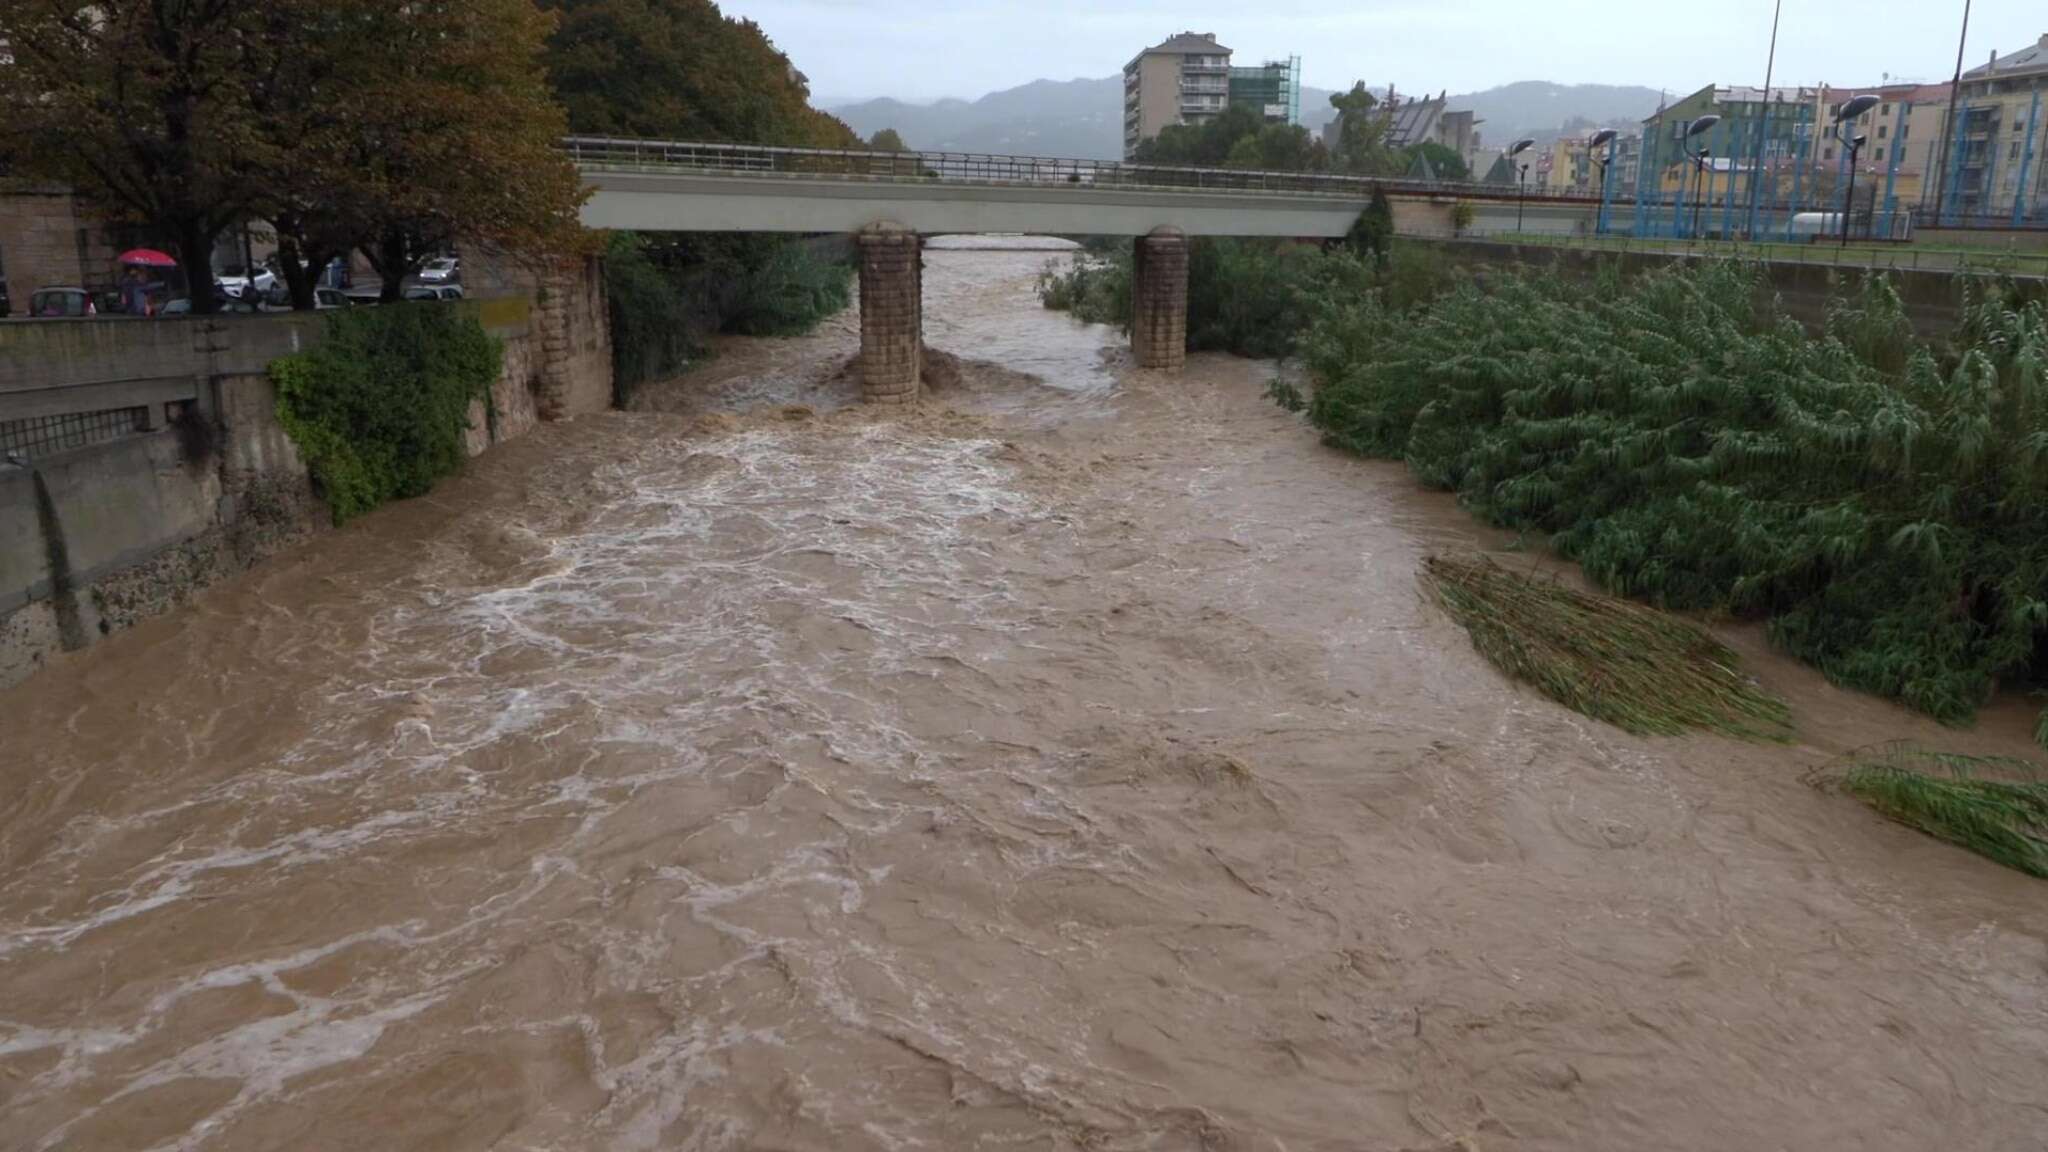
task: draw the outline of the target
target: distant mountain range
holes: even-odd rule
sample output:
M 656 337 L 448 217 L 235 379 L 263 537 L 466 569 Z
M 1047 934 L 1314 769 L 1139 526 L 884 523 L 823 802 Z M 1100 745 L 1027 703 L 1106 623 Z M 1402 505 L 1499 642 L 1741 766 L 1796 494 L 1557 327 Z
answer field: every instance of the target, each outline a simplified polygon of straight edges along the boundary
M 885 98 L 827 108 L 864 137 L 884 128 L 894 128 L 912 149 L 1022 154 L 1101 159 L 1121 158 L 1123 84 L 1120 75 L 1101 79 L 1041 80 L 972 100 L 949 99 L 919 105 Z M 1570 85 L 1525 81 L 1449 98 L 1451 108 L 1474 110 L 1484 122 L 1482 137 L 1491 147 L 1527 135 L 1542 141 L 1555 138 L 1568 123 L 1584 121 L 1594 125 L 1637 121 L 1655 111 L 1664 95 L 1651 88 L 1600 85 Z M 1327 90 L 1303 87 L 1303 125 L 1316 133 L 1334 116 Z

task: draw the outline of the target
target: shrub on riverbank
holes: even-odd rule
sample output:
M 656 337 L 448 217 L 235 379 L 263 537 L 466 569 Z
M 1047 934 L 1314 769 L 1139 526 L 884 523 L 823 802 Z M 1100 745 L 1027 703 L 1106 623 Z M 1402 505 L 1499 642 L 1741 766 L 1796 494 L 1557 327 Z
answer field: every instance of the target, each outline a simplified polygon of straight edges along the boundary
M 1133 267 L 1131 250 L 1127 244 L 1100 256 L 1075 253 L 1063 271 L 1057 261 L 1049 261 L 1039 275 L 1038 292 L 1042 305 L 1049 310 L 1064 311 L 1086 323 L 1109 324 L 1128 329 L 1131 323 L 1133 303 L 1132 290 Z
M 705 353 L 705 336 L 718 331 L 757 336 L 801 336 L 851 303 L 852 267 L 846 260 L 813 250 L 808 242 L 780 236 L 748 234 L 679 234 L 652 238 L 622 232 L 611 235 L 606 252 L 606 285 L 610 294 L 616 400 L 623 405 L 638 385 L 677 374 Z
M 338 525 L 392 499 L 426 494 L 437 480 L 458 470 L 464 461 L 470 402 L 487 393 L 502 367 L 502 346 L 470 314 L 450 305 L 404 304 L 333 312 L 327 317 L 325 338 L 305 351 L 272 361 L 268 371 L 278 391 L 277 415 L 307 464 L 317 488 Z
M 772 245 L 760 259 L 746 263 L 738 279 L 733 296 L 723 316 L 723 331 L 752 336 L 792 336 L 807 333 L 822 321 L 844 309 L 851 300 L 852 267 L 844 262 L 822 258 L 800 243 L 788 242 Z
M 1291 241 L 1216 239 L 1201 237 L 1190 242 L 1187 329 L 1190 351 L 1223 351 L 1254 358 L 1281 358 L 1292 354 L 1317 298 L 1350 296 L 1383 285 L 1398 299 L 1435 291 L 1443 269 L 1417 251 L 1396 249 L 1389 264 L 1377 269 L 1344 249 L 1327 250 Z M 1104 258 L 1076 255 L 1066 267 L 1050 262 L 1039 277 L 1039 297 L 1045 308 L 1068 312 L 1082 321 L 1130 326 L 1132 311 L 1132 261 L 1128 246 Z
M 1939 348 L 1912 339 L 1898 296 L 1879 278 L 1839 301 L 1820 337 L 1758 303 L 1755 272 L 1725 264 L 1587 285 L 1531 274 L 1506 275 L 1485 292 L 1467 284 L 1403 316 L 1375 296 L 1317 300 L 1302 351 L 1315 387 L 1308 414 L 1330 443 L 1369 455 L 1403 457 L 1427 484 L 1455 491 L 1473 512 L 1501 526 L 1544 533 L 1604 588 L 1670 607 L 1729 610 L 1768 617 L 1773 641 L 1845 685 L 1896 697 L 1949 723 L 1966 720 L 1999 682 L 2039 673 L 2048 630 L 2048 311 L 1987 290 L 1972 301 L 1953 339 Z
M 693 333 L 693 319 L 688 302 L 673 280 L 649 259 L 640 237 L 623 231 L 610 236 L 603 263 L 608 300 L 613 354 L 615 405 L 625 406 L 639 385 L 680 373 L 702 350 Z

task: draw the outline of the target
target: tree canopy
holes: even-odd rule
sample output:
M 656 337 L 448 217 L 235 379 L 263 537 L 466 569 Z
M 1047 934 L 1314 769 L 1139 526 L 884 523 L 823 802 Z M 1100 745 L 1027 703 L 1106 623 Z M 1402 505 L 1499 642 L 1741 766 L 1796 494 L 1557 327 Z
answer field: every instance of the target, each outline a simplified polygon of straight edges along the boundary
M 399 5 L 377 0 L 101 0 L 83 9 L 73 0 L 11 0 L 0 26 L 14 63 L 0 70 L 0 153 L 12 156 L 21 173 L 63 182 L 110 216 L 147 224 L 173 241 L 196 312 L 213 310 L 211 251 L 217 236 L 237 221 L 257 217 L 277 224 L 288 278 L 302 307 L 311 305 L 311 273 L 327 258 L 359 244 L 374 255 L 393 295 L 411 260 L 462 237 L 533 253 L 578 243 L 579 179 L 555 144 L 566 125 L 546 88 L 540 55 L 553 21 L 529 0 L 445 0 Z
M 1412 167 L 1416 156 L 1423 157 L 1440 180 L 1464 180 L 1469 178 L 1470 170 L 1463 156 L 1454 149 L 1432 140 L 1427 140 L 1402 150 L 1407 166 Z
M 861 141 L 843 122 L 810 106 L 807 82 L 753 21 L 725 17 L 711 0 L 541 0 L 561 18 L 548 46 L 547 71 L 556 94 L 566 109 L 571 130 L 578 133 L 817 147 L 856 147 Z
M 1329 102 L 1338 112 L 1336 141 L 1331 151 L 1331 165 L 1334 170 L 1353 175 L 1396 175 L 1404 170 L 1408 159 L 1388 146 L 1386 138 L 1390 126 L 1387 117 L 1377 111 L 1379 102 L 1360 80 L 1348 92 L 1332 94 Z
M 219 232 L 257 206 L 260 191 L 249 173 L 283 163 L 263 127 L 263 109 L 272 93 L 266 88 L 286 73 L 294 4 L 266 4 L 253 0 L 201 0 L 177 5 L 111 0 L 86 8 L 71 0 L 11 0 L 0 26 L 12 62 L 0 69 L 0 152 L 10 156 L 19 174 L 64 182 L 111 217 L 158 227 L 177 247 L 198 309 L 211 309 L 210 249 Z
M 1198 125 L 1168 125 L 1157 137 L 1140 143 L 1136 159 L 1149 163 L 1289 171 L 1315 171 L 1327 166 L 1323 146 L 1297 125 L 1268 123 L 1258 111 L 1245 105 L 1232 105 L 1213 118 Z
M 883 128 L 874 133 L 868 142 L 870 148 L 880 151 L 902 152 L 910 150 L 898 132 L 892 128 Z

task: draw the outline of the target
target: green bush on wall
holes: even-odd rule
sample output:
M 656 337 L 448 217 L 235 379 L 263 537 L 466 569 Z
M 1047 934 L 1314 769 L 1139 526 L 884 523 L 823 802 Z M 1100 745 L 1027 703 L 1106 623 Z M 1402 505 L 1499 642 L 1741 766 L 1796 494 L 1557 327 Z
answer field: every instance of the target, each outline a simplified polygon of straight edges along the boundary
M 487 393 L 502 368 L 502 345 L 467 312 L 447 305 L 405 304 L 339 311 L 329 315 L 323 340 L 307 350 L 272 362 L 268 371 L 278 391 L 277 416 L 306 461 L 317 488 L 339 525 L 389 500 L 425 494 L 440 477 L 457 472 L 465 458 L 464 440 L 471 401 Z

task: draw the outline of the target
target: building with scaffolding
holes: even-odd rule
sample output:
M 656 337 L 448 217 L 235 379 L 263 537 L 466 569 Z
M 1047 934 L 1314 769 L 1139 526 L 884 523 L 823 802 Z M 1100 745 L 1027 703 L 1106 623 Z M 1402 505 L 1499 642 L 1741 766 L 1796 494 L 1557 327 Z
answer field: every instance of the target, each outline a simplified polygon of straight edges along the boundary
M 1262 65 L 1249 67 L 1232 66 L 1229 73 L 1228 94 L 1230 105 L 1248 107 L 1258 112 L 1269 123 L 1299 124 L 1301 120 L 1301 64 L 1299 55 L 1284 60 L 1268 61 Z

